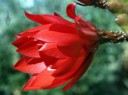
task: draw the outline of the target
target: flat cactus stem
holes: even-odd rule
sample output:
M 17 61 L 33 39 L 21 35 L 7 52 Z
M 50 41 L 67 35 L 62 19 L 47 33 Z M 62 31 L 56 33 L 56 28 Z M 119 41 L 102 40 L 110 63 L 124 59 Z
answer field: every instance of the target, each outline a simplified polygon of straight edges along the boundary
M 117 19 L 117 23 L 127 34 L 128 32 L 128 0 L 108 0 L 110 7 L 109 5 L 109 10 L 113 13 L 114 13 L 118 20 Z

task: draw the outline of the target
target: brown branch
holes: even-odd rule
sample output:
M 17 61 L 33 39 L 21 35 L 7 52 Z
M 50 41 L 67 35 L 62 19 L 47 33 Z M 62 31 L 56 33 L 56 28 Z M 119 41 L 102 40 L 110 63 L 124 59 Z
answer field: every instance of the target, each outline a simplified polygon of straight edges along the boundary
M 99 40 L 99 41 L 101 44 L 109 42 L 116 43 L 123 42 L 124 41 L 128 41 L 128 34 L 126 34 L 122 32 L 113 32 L 101 30 L 98 30 L 98 35 L 100 39 Z
M 75 3 L 82 6 L 93 6 L 105 9 L 107 9 L 105 8 L 109 9 L 109 5 L 106 0 L 90 0 L 90 1 L 87 5 L 86 3 L 79 0 L 77 1 L 80 1 Z

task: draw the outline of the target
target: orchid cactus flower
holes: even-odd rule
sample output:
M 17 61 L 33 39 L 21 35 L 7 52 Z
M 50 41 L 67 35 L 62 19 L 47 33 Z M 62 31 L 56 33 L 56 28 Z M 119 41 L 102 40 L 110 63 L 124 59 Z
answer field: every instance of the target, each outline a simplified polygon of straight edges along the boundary
M 64 91 L 69 89 L 73 84 L 77 82 L 80 78 L 86 71 L 91 63 L 92 60 L 96 49 L 98 48 L 98 39 L 99 41 L 98 31 L 99 31 L 94 24 L 87 20 L 84 20 L 81 15 L 76 15 L 75 11 L 75 7 L 76 3 L 72 3 L 67 6 L 67 14 L 72 20 L 73 18 L 73 22 L 71 22 L 63 18 L 58 14 L 54 12 L 54 15 L 46 14 L 41 15 L 35 14 L 30 14 L 26 12 L 25 13 L 25 14 L 29 19 L 38 23 L 41 24 L 41 25 L 25 31 L 19 34 L 17 34 L 17 40 L 13 42 L 13 46 L 14 44 L 18 49 L 16 51 L 24 56 L 18 61 L 14 67 L 14 69 L 18 70 L 22 72 L 32 74 L 32 76 L 26 84 L 23 89 L 24 90 L 28 90 L 49 89 L 54 88 L 64 85 L 62 84 L 66 84 L 64 88 L 63 89 Z

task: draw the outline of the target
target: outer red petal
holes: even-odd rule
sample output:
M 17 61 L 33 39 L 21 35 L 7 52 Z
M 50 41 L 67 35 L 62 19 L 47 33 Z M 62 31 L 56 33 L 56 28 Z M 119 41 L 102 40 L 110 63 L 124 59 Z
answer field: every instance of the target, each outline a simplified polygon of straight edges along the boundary
M 63 89 L 64 91 L 69 89 L 75 82 L 76 84 L 76 80 L 77 82 L 78 80 L 84 73 L 88 68 L 91 63 L 93 57 L 93 53 L 90 53 L 87 58 L 86 60 L 85 58 L 85 63 L 84 64 L 80 69 L 76 75 L 74 77 Z
M 73 23 L 70 22 L 66 20 L 61 17 L 47 14 L 41 15 L 34 14 L 30 14 L 26 12 L 25 11 L 25 15 L 30 19 L 41 24 L 47 24 L 54 23 L 63 24 L 67 25 L 72 26 Z
M 58 32 L 67 33 L 76 34 L 77 33 L 76 30 L 75 24 L 74 24 L 71 26 L 64 25 L 58 24 L 52 24 L 50 28 L 49 29 L 50 31 L 54 31 Z
M 98 37 L 96 31 L 93 30 L 89 28 L 85 28 L 85 27 L 78 24 L 77 24 L 76 28 L 77 28 L 78 33 L 83 39 L 88 40 L 90 41 L 90 44 L 92 40 L 94 42 L 98 40 Z
M 32 40 L 32 39 L 27 38 L 29 37 L 23 37 L 21 38 L 20 38 L 13 42 L 12 44 L 16 46 L 17 47 L 19 47 L 25 43 L 27 39 L 27 41 Z
M 76 62 L 77 58 L 78 57 L 70 58 L 71 57 L 63 58 L 57 58 L 49 56 L 44 55 L 43 59 L 45 64 L 49 66 L 50 64 L 51 66 L 51 68 L 56 70 L 54 74 L 55 75 L 60 74 L 61 72 L 61 76 L 63 72 L 63 74 L 69 71 L 71 69 L 68 69 L 73 67 L 75 62 Z
M 62 78 L 67 79 L 68 79 L 72 77 L 72 75 L 78 71 L 80 67 L 83 63 L 83 62 L 87 55 L 85 50 L 84 52 L 83 48 L 80 52 L 79 57 L 73 57 L 73 59 L 76 59 L 74 63 L 71 65 L 70 66 L 72 66 L 72 70 L 71 68 L 70 71 L 67 73 L 60 76 L 57 75 L 53 73 L 53 75 L 58 77 L 59 78 L 64 79 Z M 59 64 L 57 65 L 53 65 L 53 68 L 54 66 L 59 68 L 60 65 Z M 68 64 L 66 65 L 69 66 Z
M 49 67 L 43 71 L 35 76 L 31 77 L 29 81 L 28 81 L 23 89 L 24 90 L 31 90 L 42 89 L 43 88 L 44 89 L 48 87 L 50 84 L 51 86 L 52 81 L 53 83 L 54 77 L 50 75 L 56 70 L 54 70 L 50 69 L 50 67 Z
M 13 68 L 22 72 L 34 74 L 37 73 L 39 73 L 45 69 L 46 67 L 44 63 L 41 59 L 35 59 L 27 57 L 22 57 L 16 64 Z
M 58 48 L 56 44 L 52 43 L 48 43 L 44 44 L 44 46 L 40 49 L 39 53 L 40 52 L 41 57 L 44 57 L 44 54 L 48 56 L 59 58 L 67 58 L 68 56 L 62 53 Z M 49 58 L 49 60 L 50 60 L 50 59 Z
M 33 75 L 28 81 L 25 85 L 23 89 L 24 90 L 31 90 L 40 89 L 40 87 L 31 87 L 32 82 L 36 79 L 36 75 Z
M 66 12 L 67 10 L 67 14 L 70 18 L 74 19 L 76 16 L 75 9 L 76 3 L 74 2 L 70 4 L 67 6 Z
M 31 37 L 37 33 L 39 32 L 37 31 L 43 30 L 48 31 L 52 24 L 48 24 L 46 25 L 38 26 L 30 29 L 22 32 L 19 34 L 18 33 L 19 38 L 24 37 Z
M 90 47 L 88 48 L 95 47 L 93 46 L 99 38 L 97 34 L 97 30 L 95 25 L 88 21 L 82 20 L 82 18 L 78 16 L 75 18 L 75 20 L 77 32 L 81 37 L 81 39 L 82 37 L 86 45 L 86 47 Z
M 75 20 L 75 23 L 77 23 L 86 28 L 89 28 L 93 30 L 96 30 L 96 26 L 94 24 L 87 20 L 83 20 L 81 15 L 77 16 L 76 16 L 74 20 Z
M 61 60 L 59 64 L 59 62 L 54 65 L 58 65 L 55 67 L 56 71 L 51 75 L 55 77 L 55 79 L 51 85 L 46 88 L 49 89 L 57 87 L 67 82 L 73 78 L 75 76 L 76 72 L 78 72 L 83 63 L 83 62 L 85 58 L 85 54 L 83 51 L 81 55 L 82 56 L 75 58 L 74 59 L 75 62 L 73 63 L 64 63 L 65 64 L 64 67 L 66 67 L 70 70 L 65 69 L 68 71 L 64 71 L 66 70 L 64 69 L 59 72 L 59 70 L 58 72 L 59 68 L 63 68 L 63 63 L 61 65 Z M 59 73 L 56 73 L 57 72 Z
M 36 27 L 30 29 L 20 33 L 19 35 L 18 33 L 19 38 L 17 39 L 20 39 L 22 37 L 31 37 L 36 34 L 40 31 L 53 31 L 65 33 L 76 34 L 77 33 L 76 30 L 75 25 L 74 23 L 71 27 L 66 25 L 56 24 L 49 24 L 45 25 Z
M 52 74 L 55 76 L 61 76 L 67 73 L 69 73 L 69 72 L 72 68 L 73 67 L 75 62 L 76 62 L 77 58 L 66 58 L 64 59 L 59 59 L 57 63 L 55 64 L 53 64 L 52 68 L 56 69 L 56 71 Z
M 62 44 L 60 43 L 68 42 L 68 40 L 70 44 L 70 40 L 70 39 L 74 39 L 74 40 L 78 39 L 78 40 L 81 38 L 77 35 L 73 34 L 64 33 L 53 31 L 42 31 L 44 30 L 41 31 L 35 35 L 34 34 L 33 38 L 44 41 L 45 42 L 52 42 Z M 66 43 L 66 44 L 67 44 L 68 43 Z
M 33 57 L 40 57 L 39 52 L 39 48 L 42 47 L 37 45 L 40 44 L 41 45 L 42 44 L 43 47 L 43 43 L 44 42 L 40 43 L 40 41 L 35 41 L 31 40 L 25 43 L 26 44 L 21 45 L 17 51 L 18 52 L 26 56 Z
M 29 90 L 44 89 L 48 89 L 56 87 L 61 85 L 68 81 L 74 76 L 76 71 L 78 71 L 79 67 L 81 67 L 82 64 L 85 56 L 86 55 L 82 53 L 84 52 L 80 52 L 83 54 L 79 54 L 83 57 L 81 57 L 76 61 L 78 62 L 73 62 L 78 58 L 74 58 L 73 60 L 69 58 L 70 59 L 58 59 L 58 60 L 55 64 L 54 62 L 56 61 L 53 61 L 53 63 L 51 63 L 51 68 L 53 68 L 54 65 L 54 69 L 50 69 L 48 71 L 48 69 L 37 75 L 36 78 L 33 79 L 33 76 L 26 85 L 24 89 L 25 90 Z M 58 77 L 58 75 L 61 76 L 63 77 Z M 71 68 L 71 72 L 70 70 Z M 64 73 L 64 77 L 63 75 Z M 57 73 L 54 73 L 55 72 Z
M 80 44 L 76 43 L 75 45 L 75 43 L 71 45 L 67 46 L 69 45 L 61 46 L 55 44 L 49 43 L 45 44 L 40 50 L 40 54 L 43 53 L 47 55 L 52 56 L 59 58 L 72 57 L 78 57 L 81 49 L 82 48 Z

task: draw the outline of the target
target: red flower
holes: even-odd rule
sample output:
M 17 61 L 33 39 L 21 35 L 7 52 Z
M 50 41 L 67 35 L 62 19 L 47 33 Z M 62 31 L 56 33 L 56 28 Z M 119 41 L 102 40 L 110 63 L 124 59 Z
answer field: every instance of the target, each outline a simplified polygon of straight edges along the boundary
M 97 32 L 98 31 L 95 26 L 95 25 L 90 22 L 86 20 L 83 20 L 81 16 L 77 16 L 75 13 L 75 3 L 73 3 L 67 6 L 67 13 L 70 18 L 74 19 L 74 22 L 70 22 L 66 20 L 60 16 L 56 13 L 53 15 L 46 14 L 42 15 L 30 14 L 26 12 L 25 13 L 28 18 L 43 25 L 30 29 L 21 33 L 17 35 L 17 40 L 12 43 L 19 49 L 16 51 L 23 55 L 23 56 L 17 63 L 14 67 L 15 69 L 23 72 L 32 74 L 32 76 L 26 84 L 23 90 L 28 90 L 45 89 L 49 89 L 57 87 L 67 83 L 67 84 L 63 89 L 63 90 L 67 90 L 68 89 L 82 76 L 89 66 L 92 60 L 94 54 L 95 48 L 97 48 L 98 44 L 96 43 L 98 39 Z

